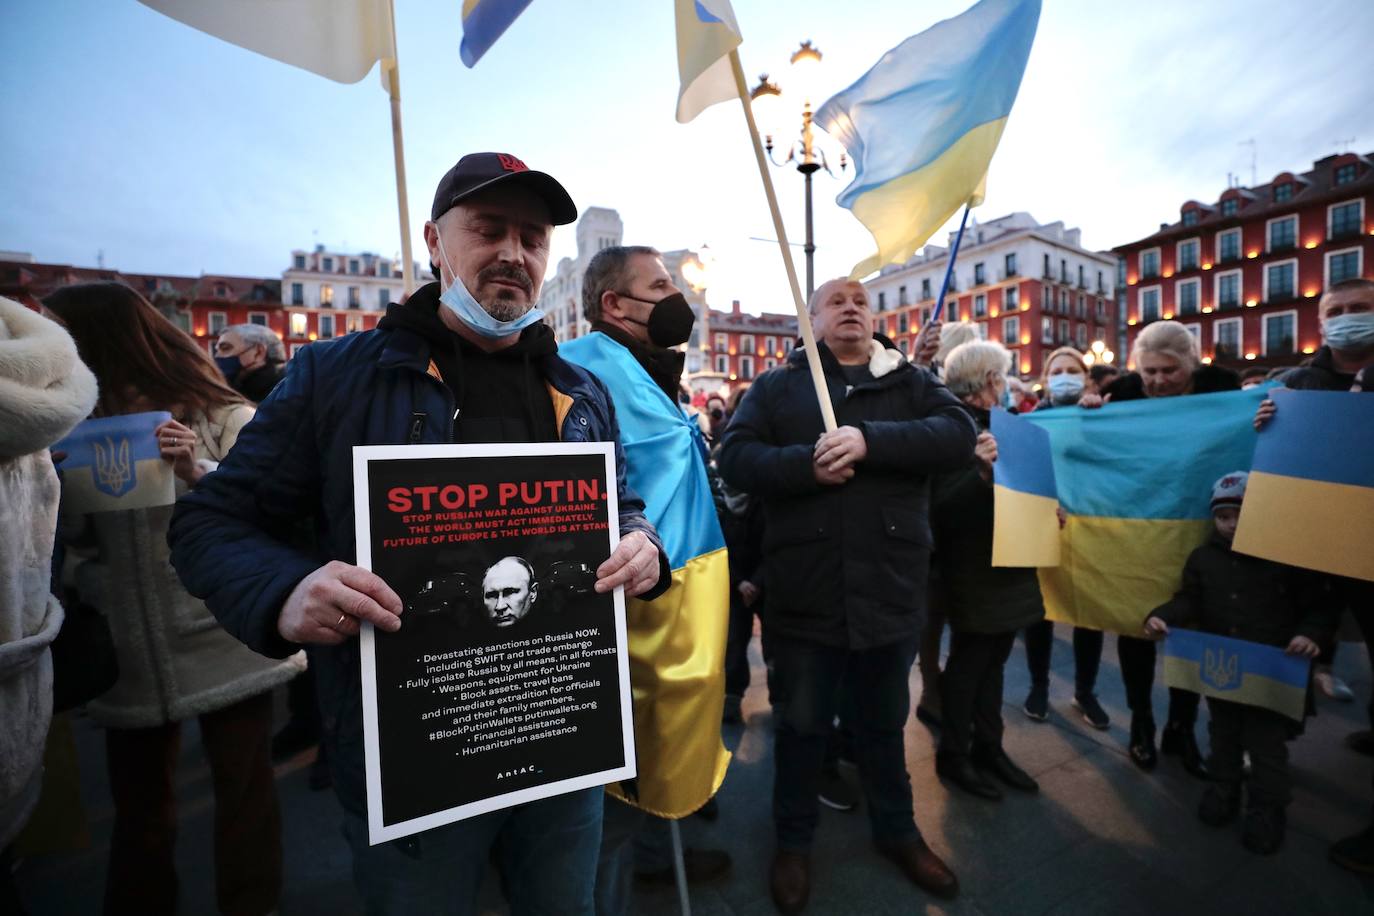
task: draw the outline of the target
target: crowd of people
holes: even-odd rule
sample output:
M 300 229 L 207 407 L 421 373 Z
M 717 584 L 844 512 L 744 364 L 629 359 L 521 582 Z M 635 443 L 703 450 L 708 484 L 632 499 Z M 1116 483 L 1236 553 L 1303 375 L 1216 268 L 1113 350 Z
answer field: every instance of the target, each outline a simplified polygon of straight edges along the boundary
M 770 894 L 782 913 L 807 907 L 820 806 L 867 809 L 875 849 L 922 891 L 946 900 L 960 893 L 956 870 L 925 843 L 916 821 L 903 732 L 912 713 L 938 733 L 935 773 L 952 788 L 989 801 L 1040 787 L 1003 747 L 1004 672 L 1021 633 L 1031 686 L 1020 707 L 1036 723 L 1048 720 L 1053 632 L 1035 569 L 993 567 L 993 411 L 1099 410 L 1124 400 L 1184 397 L 1274 381 L 1290 388 L 1369 392 L 1374 361 L 1374 281 L 1346 280 L 1320 298 L 1325 345 L 1301 366 L 1242 375 L 1201 362 L 1195 338 L 1177 321 L 1153 322 L 1136 337 L 1128 372 L 1094 364 L 1070 346 L 1051 352 L 1036 386 L 1015 378 L 1011 353 L 964 323 L 926 326 L 910 358 L 879 333 L 862 283 L 824 282 L 808 304 L 836 428 L 826 430 L 804 346 L 735 396 L 694 406 L 682 383 L 683 353 L 695 316 L 653 247 L 603 248 L 590 262 L 582 295 L 591 336 L 562 347 L 536 309 L 553 228 L 576 219 L 574 202 L 556 180 L 503 153 L 465 155 L 439 182 L 425 230 L 435 280 L 389 308 L 376 330 L 306 347 L 287 365 L 278 337 L 255 324 L 226 328 L 209 355 L 136 292 L 113 282 L 63 287 L 44 300 L 43 315 L 0 299 L 0 522 L 5 529 L 0 617 L 0 910 L 21 912 L 9 851 L 43 792 L 43 753 L 53 711 L 82 709 L 103 731 L 114 820 L 103 912 L 161 914 L 178 911 L 175 784 L 182 723 L 195 716 L 214 783 L 215 898 L 221 913 L 273 913 L 282 893 L 282 828 L 272 760 L 319 743 L 311 786 L 334 786 L 352 856 L 354 884 L 369 914 L 471 912 L 491 864 L 514 913 L 628 913 L 630 880 L 674 881 L 670 823 L 661 808 L 595 787 L 520 804 L 373 846 L 368 837 L 358 633 L 365 623 L 389 632 L 405 626 L 404 604 L 386 581 L 356 565 L 351 448 L 376 444 L 615 442 L 620 542 L 596 571 L 596 590 L 625 589 L 630 618 L 681 602 L 671 505 L 705 486 L 728 548 L 729 590 L 682 610 L 720 622 L 722 665 L 677 685 L 728 726 L 742 721 L 752 636 L 760 632 L 774 738 Z M 1346 614 L 1374 651 L 1374 583 L 1297 570 L 1231 549 L 1247 477 L 1240 468 L 1217 481 L 1210 496 L 1215 530 L 1178 571 L 1179 593 L 1163 606 L 1132 608 L 1140 626 L 1115 640 L 1131 719 L 1126 753 L 1143 772 L 1171 754 L 1205 784 L 1196 813 L 1213 828 L 1243 818 L 1243 845 L 1261 855 L 1281 848 L 1291 787 L 1286 748 L 1299 724 L 1266 709 L 1208 699 L 1208 754 L 1198 744 L 1199 694 L 1173 689 L 1159 730 L 1152 701 L 1159 642 L 1174 626 L 1230 635 L 1316 660 L 1315 689 L 1337 700 L 1353 696 L 1329 669 Z M 83 418 L 166 411 L 152 438 L 176 479 L 176 505 L 59 516 L 61 455 L 48 450 Z M 1075 626 L 1072 708 L 1096 730 L 1111 724 L 1097 697 L 1104 633 Z M 1374 825 L 1330 847 L 1337 865 L 1374 874 Z M 706 881 L 732 867 L 724 850 L 687 848 L 686 879 Z M 685 476 L 667 487 L 651 455 L 681 450 Z M 290 720 L 273 738 L 273 691 L 289 689 Z M 666 667 L 721 647 L 679 645 Z M 1350 749 L 1374 756 L 1374 730 L 1349 737 Z M 1253 419 L 1262 428 L 1278 413 L 1266 398 Z M 916 663 L 922 689 L 914 708 L 909 684 Z M 838 763 L 857 767 L 857 792 Z

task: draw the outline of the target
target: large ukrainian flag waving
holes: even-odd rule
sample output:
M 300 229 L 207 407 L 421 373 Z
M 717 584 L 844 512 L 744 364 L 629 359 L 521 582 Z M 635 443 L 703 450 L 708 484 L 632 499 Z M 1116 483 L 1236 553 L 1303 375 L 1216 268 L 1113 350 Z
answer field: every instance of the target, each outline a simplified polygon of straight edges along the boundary
M 607 790 L 647 811 L 668 818 L 682 818 L 698 809 L 721 786 L 730 756 L 721 743 L 720 726 L 724 692 L 723 666 L 728 620 L 729 579 L 726 552 L 706 473 L 706 447 L 699 428 L 658 386 L 627 349 L 604 334 L 594 333 L 560 345 L 559 355 L 595 373 L 611 391 L 624 448 L 629 482 L 646 502 L 646 516 L 658 530 L 671 564 L 673 581 L 668 591 L 652 602 L 626 600 L 638 772 L 635 786 L 610 786 Z

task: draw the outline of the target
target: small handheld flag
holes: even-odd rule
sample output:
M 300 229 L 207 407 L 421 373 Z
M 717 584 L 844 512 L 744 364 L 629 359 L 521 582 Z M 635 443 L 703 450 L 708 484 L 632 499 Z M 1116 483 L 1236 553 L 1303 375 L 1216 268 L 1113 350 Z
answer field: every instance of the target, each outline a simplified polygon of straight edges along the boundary
M 1279 648 L 1191 630 L 1171 628 L 1164 644 L 1164 676 L 1167 686 L 1241 704 L 1266 708 L 1298 721 L 1302 720 L 1305 709 L 1309 662 L 1306 658 L 1288 654 Z
M 986 175 L 1020 86 L 1038 23 L 1041 0 L 982 0 L 962 14 L 937 24 L 890 50 L 858 81 L 826 102 L 816 113 L 815 122 L 844 145 L 855 165 L 855 179 L 838 197 L 839 204 L 851 210 L 873 235 L 879 252 L 856 266 L 851 276 L 859 279 L 886 264 L 903 262 L 963 205 L 977 206 L 983 201 Z
M 101 512 L 169 505 L 175 501 L 174 476 L 170 464 L 162 459 L 154 430 L 172 417 L 167 412 L 149 412 L 85 420 L 64 439 L 52 446 L 53 451 L 66 452 L 67 456 L 59 466 L 63 476 L 63 510 L 75 513 Z

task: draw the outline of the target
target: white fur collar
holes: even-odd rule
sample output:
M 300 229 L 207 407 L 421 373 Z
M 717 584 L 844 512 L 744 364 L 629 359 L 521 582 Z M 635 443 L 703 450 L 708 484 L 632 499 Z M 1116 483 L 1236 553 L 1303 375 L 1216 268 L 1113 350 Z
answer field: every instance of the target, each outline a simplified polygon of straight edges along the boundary
M 0 297 L 0 457 L 17 457 L 45 449 L 60 439 L 91 412 L 97 397 L 96 379 L 79 358 L 73 340 L 61 326 L 14 301 Z
M 895 348 L 889 349 L 876 339 L 870 341 L 870 349 L 869 370 L 875 379 L 884 376 L 897 368 L 906 360 L 901 351 Z

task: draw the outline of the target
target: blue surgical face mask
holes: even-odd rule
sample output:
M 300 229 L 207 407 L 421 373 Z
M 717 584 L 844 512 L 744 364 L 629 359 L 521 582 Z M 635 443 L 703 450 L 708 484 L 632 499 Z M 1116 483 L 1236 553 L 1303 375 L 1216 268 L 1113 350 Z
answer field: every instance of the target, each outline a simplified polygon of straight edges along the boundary
M 1048 377 L 1048 386 L 1052 402 L 1058 404 L 1064 404 L 1076 402 L 1081 396 L 1084 389 L 1084 381 L 1082 375 L 1077 373 L 1065 372 Z
M 1330 347 L 1340 350 L 1350 349 L 1359 350 L 1374 345 L 1374 312 L 1366 312 L 1334 316 L 1325 320 L 1322 325 L 1325 341 Z
M 471 294 L 448 262 L 442 239 L 438 237 L 440 257 L 454 282 L 440 295 L 440 302 L 451 311 L 466 325 L 478 334 L 491 339 L 498 339 L 517 334 L 527 327 L 541 320 L 545 315 L 539 308 L 533 307 L 517 318 L 507 321 L 498 320 L 488 312 Z M 437 224 L 435 230 L 438 238 Z

